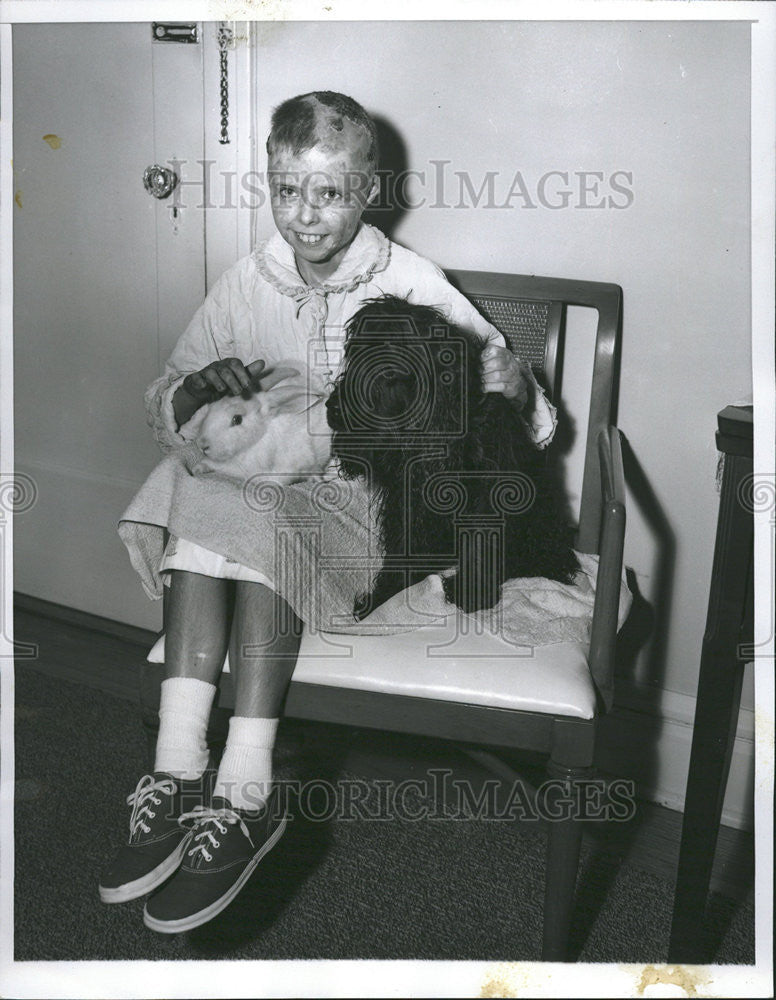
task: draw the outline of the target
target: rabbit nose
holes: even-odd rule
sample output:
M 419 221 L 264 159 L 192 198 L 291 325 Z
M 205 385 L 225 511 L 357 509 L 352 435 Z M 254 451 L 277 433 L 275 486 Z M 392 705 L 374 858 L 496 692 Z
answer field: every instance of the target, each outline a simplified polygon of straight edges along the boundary
M 202 438 L 198 440 L 197 444 L 200 450 L 206 455 L 210 446 L 209 442 L 206 438 Z

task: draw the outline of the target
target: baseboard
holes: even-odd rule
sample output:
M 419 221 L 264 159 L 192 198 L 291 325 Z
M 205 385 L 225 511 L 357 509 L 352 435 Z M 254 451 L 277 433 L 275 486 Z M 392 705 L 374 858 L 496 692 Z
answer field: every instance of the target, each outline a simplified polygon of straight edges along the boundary
M 616 691 L 614 709 L 601 723 L 597 751 L 598 765 L 607 772 L 630 777 L 637 781 L 639 797 L 674 810 L 683 811 L 694 721 L 695 698 L 682 693 L 633 685 L 619 685 Z M 754 754 L 754 711 L 741 708 L 722 813 L 722 824 L 739 829 L 752 830 L 754 825 L 753 792 Z
M 26 612 L 112 637 L 142 647 L 147 653 L 158 637 L 157 633 L 150 630 L 124 623 L 18 592 L 14 592 L 14 607 Z
M 596 762 L 604 773 L 636 779 L 639 798 L 679 811 L 683 811 L 696 699 L 681 693 L 635 685 L 618 685 L 614 710 L 601 720 Z M 753 829 L 754 712 L 741 708 L 722 817 L 724 825 L 740 829 Z M 146 653 L 157 638 L 154 632 L 23 594 L 15 594 L 15 605 L 25 611 L 113 637 L 138 646 Z
M 694 723 L 696 700 L 693 696 L 675 691 L 629 682 L 617 681 L 616 699 L 618 706 L 635 712 L 646 713 L 667 720 L 692 727 Z M 737 738 L 754 741 L 754 711 L 742 707 L 739 711 L 736 734 Z

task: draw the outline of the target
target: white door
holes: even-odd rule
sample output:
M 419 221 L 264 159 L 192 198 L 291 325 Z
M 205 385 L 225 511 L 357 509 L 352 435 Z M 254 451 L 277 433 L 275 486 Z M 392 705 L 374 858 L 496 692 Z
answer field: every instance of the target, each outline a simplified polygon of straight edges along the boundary
M 14 586 L 18 592 L 144 627 L 158 628 L 160 607 L 146 599 L 116 532 L 117 519 L 160 456 L 145 418 L 142 400 L 144 388 L 159 373 L 170 350 L 204 297 L 206 289 L 205 205 L 215 203 L 201 187 L 208 155 L 221 171 L 233 158 L 238 118 L 230 108 L 231 146 L 220 146 L 219 58 L 215 24 L 199 25 L 198 44 L 154 42 L 151 24 L 18 24 L 13 31 L 14 128 L 15 454 L 17 472 L 30 477 L 38 494 L 35 505 L 15 519 Z M 241 251 L 236 214 L 219 208 L 209 214 L 219 271 Z M 158 200 L 145 190 L 142 177 L 148 166 L 179 161 L 180 197 Z M 233 74 L 235 54 L 227 56 Z

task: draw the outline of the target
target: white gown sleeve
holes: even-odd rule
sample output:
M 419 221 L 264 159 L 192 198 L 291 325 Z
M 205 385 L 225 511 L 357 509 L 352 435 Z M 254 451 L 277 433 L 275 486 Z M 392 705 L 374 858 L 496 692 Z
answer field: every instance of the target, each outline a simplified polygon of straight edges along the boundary
M 150 384 L 144 395 L 148 423 L 152 427 L 156 440 L 164 452 L 185 444 L 184 439 L 180 436 L 172 405 L 173 396 L 187 374 L 200 370 L 219 358 L 235 356 L 234 341 L 230 304 L 232 276 L 228 270 L 215 285 L 176 344 L 165 366 L 164 373 Z
M 413 287 L 409 296 L 411 301 L 433 305 L 438 308 L 453 322 L 476 333 L 499 346 L 506 346 L 504 336 L 479 313 L 469 300 L 450 284 L 442 271 L 430 261 L 418 258 L 424 264 L 418 270 L 417 281 L 413 280 Z M 523 370 L 529 385 L 529 400 L 521 415 L 536 446 L 544 449 L 552 441 L 557 424 L 557 410 L 547 399 L 543 390 L 536 380 L 528 364 L 523 364 Z

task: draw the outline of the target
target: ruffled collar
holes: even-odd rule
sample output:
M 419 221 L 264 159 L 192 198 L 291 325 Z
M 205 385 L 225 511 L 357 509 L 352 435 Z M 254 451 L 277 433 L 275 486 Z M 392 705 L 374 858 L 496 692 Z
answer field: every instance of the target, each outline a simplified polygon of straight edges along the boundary
M 374 274 L 385 270 L 390 260 L 390 241 L 381 231 L 363 222 L 359 230 L 334 274 L 326 281 L 317 286 L 308 286 L 298 274 L 293 251 L 279 233 L 275 233 L 270 239 L 259 244 L 251 255 L 261 275 L 281 293 L 298 300 L 309 298 L 311 294 L 325 294 L 353 291 L 358 285 L 370 280 Z

